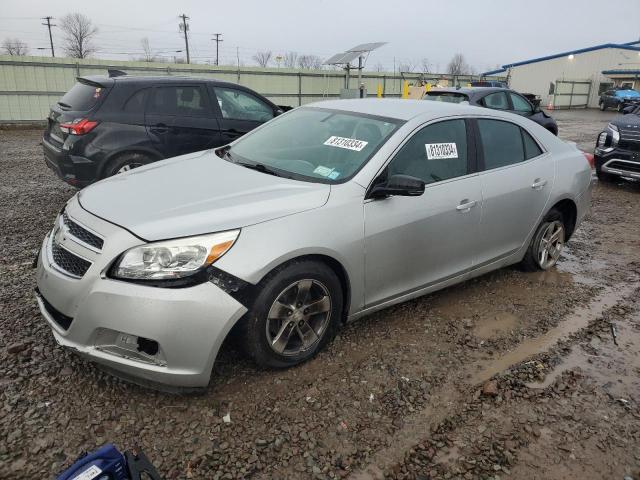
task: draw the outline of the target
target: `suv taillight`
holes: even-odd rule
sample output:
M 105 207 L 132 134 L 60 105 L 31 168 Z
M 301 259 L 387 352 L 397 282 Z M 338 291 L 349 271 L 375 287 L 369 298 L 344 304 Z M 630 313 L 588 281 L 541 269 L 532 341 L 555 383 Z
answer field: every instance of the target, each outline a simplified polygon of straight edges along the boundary
M 80 118 L 68 123 L 61 123 L 59 126 L 62 131 L 69 134 L 76 135 L 83 135 L 89 132 L 97 126 L 98 122 L 89 120 L 85 118 Z

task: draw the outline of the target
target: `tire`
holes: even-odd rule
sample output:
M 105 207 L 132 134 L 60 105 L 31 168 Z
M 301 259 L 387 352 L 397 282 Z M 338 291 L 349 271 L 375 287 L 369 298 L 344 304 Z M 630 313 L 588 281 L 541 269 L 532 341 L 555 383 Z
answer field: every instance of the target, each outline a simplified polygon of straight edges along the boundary
M 521 263 L 521 267 L 526 271 L 533 271 L 548 270 L 556 264 L 566 239 L 566 229 L 562 213 L 555 209 L 551 209 L 541 222 L 532 238 L 531 242 Z M 544 239 L 552 238 L 560 229 L 558 236 L 558 249 L 549 254 L 546 261 L 540 257 L 541 249 Z
M 119 173 L 139 167 L 151 163 L 153 160 L 144 154 L 136 152 L 126 153 L 120 155 L 111 161 L 109 163 L 105 171 L 103 178 L 110 177 Z
M 332 269 L 323 263 L 306 260 L 292 262 L 268 275 L 259 287 L 259 291 L 252 306 L 245 316 L 241 328 L 244 349 L 254 360 L 257 365 L 264 368 L 285 368 L 305 362 L 317 354 L 335 335 L 341 323 L 343 303 L 343 294 L 340 281 Z M 306 314 L 308 305 L 316 305 L 317 310 L 324 310 L 314 315 Z M 296 303 L 298 294 L 306 299 L 301 303 Z
M 620 102 L 617 107 L 617 111 L 620 113 L 622 113 L 624 109 L 624 104 L 621 102 Z
M 606 106 L 604 102 L 602 102 L 604 101 L 600 102 L 599 107 L 601 111 L 605 111 L 606 110 Z

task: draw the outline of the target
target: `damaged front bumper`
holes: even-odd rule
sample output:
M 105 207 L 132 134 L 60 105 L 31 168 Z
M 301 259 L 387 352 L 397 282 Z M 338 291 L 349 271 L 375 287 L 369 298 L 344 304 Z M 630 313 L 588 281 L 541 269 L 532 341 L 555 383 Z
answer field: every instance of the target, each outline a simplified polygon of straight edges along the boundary
M 42 314 L 49 324 L 58 343 L 129 378 L 152 384 L 158 383 L 178 387 L 202 387 L 207 385 L 218 350 L 230 330 L 246 311 L 245 306 L 219 286 L 209 281 L 190 287 L 169 289 L 126 282 L 109 278 L 104 274 L 113 260 L 124 250 L 141 241 L 129 233 L 84 212 L 78 204 L 72 202 L 66 207 L 69 217 L 96 232 L 103 233 L 106 240 L 100 253 L 93 251 L 74 241 L 72 234 L 57 234 L 63 248 L 91 263 L 85 273 L 78 278 L 64 271 L 52 255 L 53 232 L 44 240 L 37 262 L 37 285 L 36 298 Z

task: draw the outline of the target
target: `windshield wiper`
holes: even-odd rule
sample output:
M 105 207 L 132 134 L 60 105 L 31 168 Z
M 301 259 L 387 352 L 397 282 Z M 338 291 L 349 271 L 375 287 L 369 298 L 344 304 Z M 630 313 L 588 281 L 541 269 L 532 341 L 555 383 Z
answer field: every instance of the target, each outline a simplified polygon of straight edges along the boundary
M 244 167 L 247 168 L 262 172 L 263 173 L 279 177 L 282 177 L 282 175 L 276 172 L 263 164 L 258 163 L 252 164 L 251 163 L 235 162 L 235 163 Z

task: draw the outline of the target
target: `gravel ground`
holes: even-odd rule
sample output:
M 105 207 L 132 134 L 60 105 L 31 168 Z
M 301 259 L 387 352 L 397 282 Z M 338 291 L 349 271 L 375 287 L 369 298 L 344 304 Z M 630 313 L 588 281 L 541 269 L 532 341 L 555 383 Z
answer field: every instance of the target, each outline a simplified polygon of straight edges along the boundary
M 41 157 L 38 131 L 0 131 L 1 210 L 0 233 L 0 478 L 51 477 L 80 455 L 110 441 L 125 449 L 140 445 L 166 478 L 414 478 L 590 478 L 640 478 L 640 385 L 638 380 L 640 371 L 640 224 L 637 219 L 640 184 L 627 182 L 596 186 L 592 214 L 577 232 L 556 270 L 543 273 L 523 273 L 511 267 L 375 314 L 345 327 L 335 341 L 311 363 L 284 371 L 260 371 L 228 342 L 219 357 L 209 389 L 199 395 L 169 395 L 127 384 L 57 346 L 33 299 L 33 256 L 61 206 L 74 192 L 46 170 Z M 555 112 L 562 135 L 588 149 L 610 115 L 598 112 Z M 610 322 L 617 326 L 619 346 L 612 342 Z

